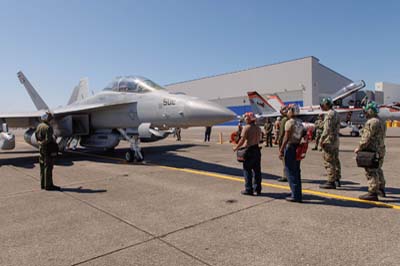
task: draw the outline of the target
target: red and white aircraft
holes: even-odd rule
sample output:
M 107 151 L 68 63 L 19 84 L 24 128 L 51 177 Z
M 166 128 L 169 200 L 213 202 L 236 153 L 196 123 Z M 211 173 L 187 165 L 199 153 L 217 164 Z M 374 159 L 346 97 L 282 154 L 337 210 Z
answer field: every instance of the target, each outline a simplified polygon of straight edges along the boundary
M 275 118 L 281 116 L 280 111 L 281 107 L 285 105 L 282 100 L 277 95 L 273 95 L 269 96 L 265 99 L 255 91 L 250 91 L 252 92 L 248 92 L 249 101 L 254 113 L 258 119 L 262 120 L 266 118 Z M 365 119 L 362 108 L 349 107 L 347 108 L 340 108 L 334 108 L 340 115 L 341 121 L 346 122 L 346 126 L 348 121 L 355 122 L 360 122 L 365 121 Z M 306 122 L 314 122 L 317 116 L 325 113 L 318 104 L 313 106 L 309 106 L 301 107 L 300 110 L 299 118 Z M 365 87 L 365 81 L 361 81 L 356 83 L 352 83 L 340 90 L 331 97 L 334 102 L 341 100 L 350 95 L 360 90 Z

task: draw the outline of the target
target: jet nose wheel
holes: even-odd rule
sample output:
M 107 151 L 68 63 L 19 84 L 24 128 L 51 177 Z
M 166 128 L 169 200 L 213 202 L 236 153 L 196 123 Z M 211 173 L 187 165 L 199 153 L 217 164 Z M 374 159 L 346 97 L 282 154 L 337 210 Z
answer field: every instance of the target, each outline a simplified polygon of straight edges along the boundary
M 125 156 L 125 160 L 128 162 L 141 162 L 145 159 L 144 158 L 142 150 L 140 153 L 142 154 L 138 154 L 137 152 L 131 150 L 127 152 L 126 152 Z
M 124 129 L 118 129 L 118 130 L 123 137 L 130 143 L 130 150 L 125 154 L 125 158 L 127 162 L 141 162 L 144 160 L 144 156 L 139 144 L 140 144 L 140 140 L 139 135 L 135 135 L 131 137 L 130 138 Z

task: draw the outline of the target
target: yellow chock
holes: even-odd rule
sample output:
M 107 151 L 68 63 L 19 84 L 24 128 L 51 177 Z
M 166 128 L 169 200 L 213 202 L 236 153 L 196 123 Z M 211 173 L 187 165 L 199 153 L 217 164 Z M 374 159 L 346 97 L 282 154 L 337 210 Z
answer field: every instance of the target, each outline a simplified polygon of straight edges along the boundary
M 392 126 L 392 122 L 393 121 L 390 120 L 386 121 L 386 124 L 387 128 L 391 128 Z

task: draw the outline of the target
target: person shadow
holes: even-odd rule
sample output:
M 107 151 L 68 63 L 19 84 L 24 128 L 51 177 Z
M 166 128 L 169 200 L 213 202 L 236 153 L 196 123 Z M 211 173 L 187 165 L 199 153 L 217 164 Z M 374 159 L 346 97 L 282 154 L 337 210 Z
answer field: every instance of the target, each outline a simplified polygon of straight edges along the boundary
M 70 192 L 86 194 L 99 193 L 104 193 L 108 191 L 105 189 L 96 189 L 82 188 L 81 186 L 79 187 L 73 188 L 65 187 L 61 187 L 60 192 Z
M 331 206 L 349 208 L 359 208 L 363 209 L 382 208 L 391 208 L 388 206 L 378 206 L 378 205 L 352 201 L 336 199 L 321 197 L 316 195 L 304 194 L 303 192 L 303 203 L 298 203 L 288 202 L 288 204 L 295 204 L 316 205 Z M 283 200 L 287 197 L 290 196 L 290 192 L 282 193 L 267 192 L 263 192 L 257 197 L 261 197 L 272 198 L 278 200 Z
M 188 144 L 174 144 L 172 145 L 150 146 L 143 148 L 145 156 L 146 163 L 149 167 L 164 166 L 179 168 L 187 168 L 195 170 L 207 172 L 211 171 L 215 173 L 243 178 L 243 171 L 240 163 L 235 167 L 223 165 L 212 162 L 208 162 L 193 158 L 180 155 L 185 153 L 187 148 L 198 146 L 208 147 L 206 145 Z M 72 166 L 77 161 L 88 161 L 115 164 L 119 164 L 124 155 L 129 149 L 128 148 L 117 149 L 111 152 L 82 149 L 79 148 L 80 154 L 67 152 L 55 160 L 55 165 Z M 320 197 L 312 195 L 304 194 L 304 202 L 308 204 L 331 205 L 344 207 L 377 208 L 378 206 L 361 203 Z M 0 164 L 8 164 L 28 168 L 33 168 L 38 161 L 38 156 L 1 159 Z M 382 202 L 391 203 L 400 202 L 400 198 L 392 196 L 395 194 L 400 195 L 400 189 L 396 188 L 386 188 L 387 198 L 382 198 Z M 85 193 L 103 193 L 108 191 L 103 189 L 95 190 L 80 187 L 76 188 L 62 188 L 62 192 Z M 283 199 L 290 193 L 288 191 L 283 193 L 262 193 L 262 196 Z M 262 172 L 262 178 L 271 180 L 280 178 L 281 177 L 267 172 Z M 349 190 L 366 191 L 366 187 L 360 187 L 342 186 L 340 190 Z M 322 180 L 302 179 L 302 183 L 322 183 Z M 350 181 L 342 181 L 342 185 L 359 185 L 359 183 Z M 94 157 L 90 154 L 100 155 L 100 157 Z M 111 154 L 110 158 L 106 157 Z

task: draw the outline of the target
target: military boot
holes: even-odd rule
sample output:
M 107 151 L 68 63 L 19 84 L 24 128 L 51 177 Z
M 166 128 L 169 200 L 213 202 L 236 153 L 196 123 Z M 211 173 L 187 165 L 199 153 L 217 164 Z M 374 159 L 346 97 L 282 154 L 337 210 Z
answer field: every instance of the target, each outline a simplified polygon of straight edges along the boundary
M 371 201 L 378 201 L 378 197 L 377 193 L 367 192 L 369 193 L 367 193 L 363 195 L 359 196 L 359 199 Z
M 379 189 L 377 193 L 379 195 L 377 196 L 386 197 L 386 194 L 384 189 Z
M 52 186 L 46 187 L 45 190 L 52 191 L 60 191 L 61 189 L 61 187 L 53 185 Z
M 335 182 L 328 182 L 330 181 L 326 182 L 325 183 L 320 185 L 319 187 L 323 189 L 336 189 L 336 185 Z
M 341 183 L 339 179 L 335 181 L 336 188 L 337 187 L 341 187 Z
M 242 193 L 240 194 L 250 196 L 254 196 L 253 191 L 244 190 L 240 192 Z

